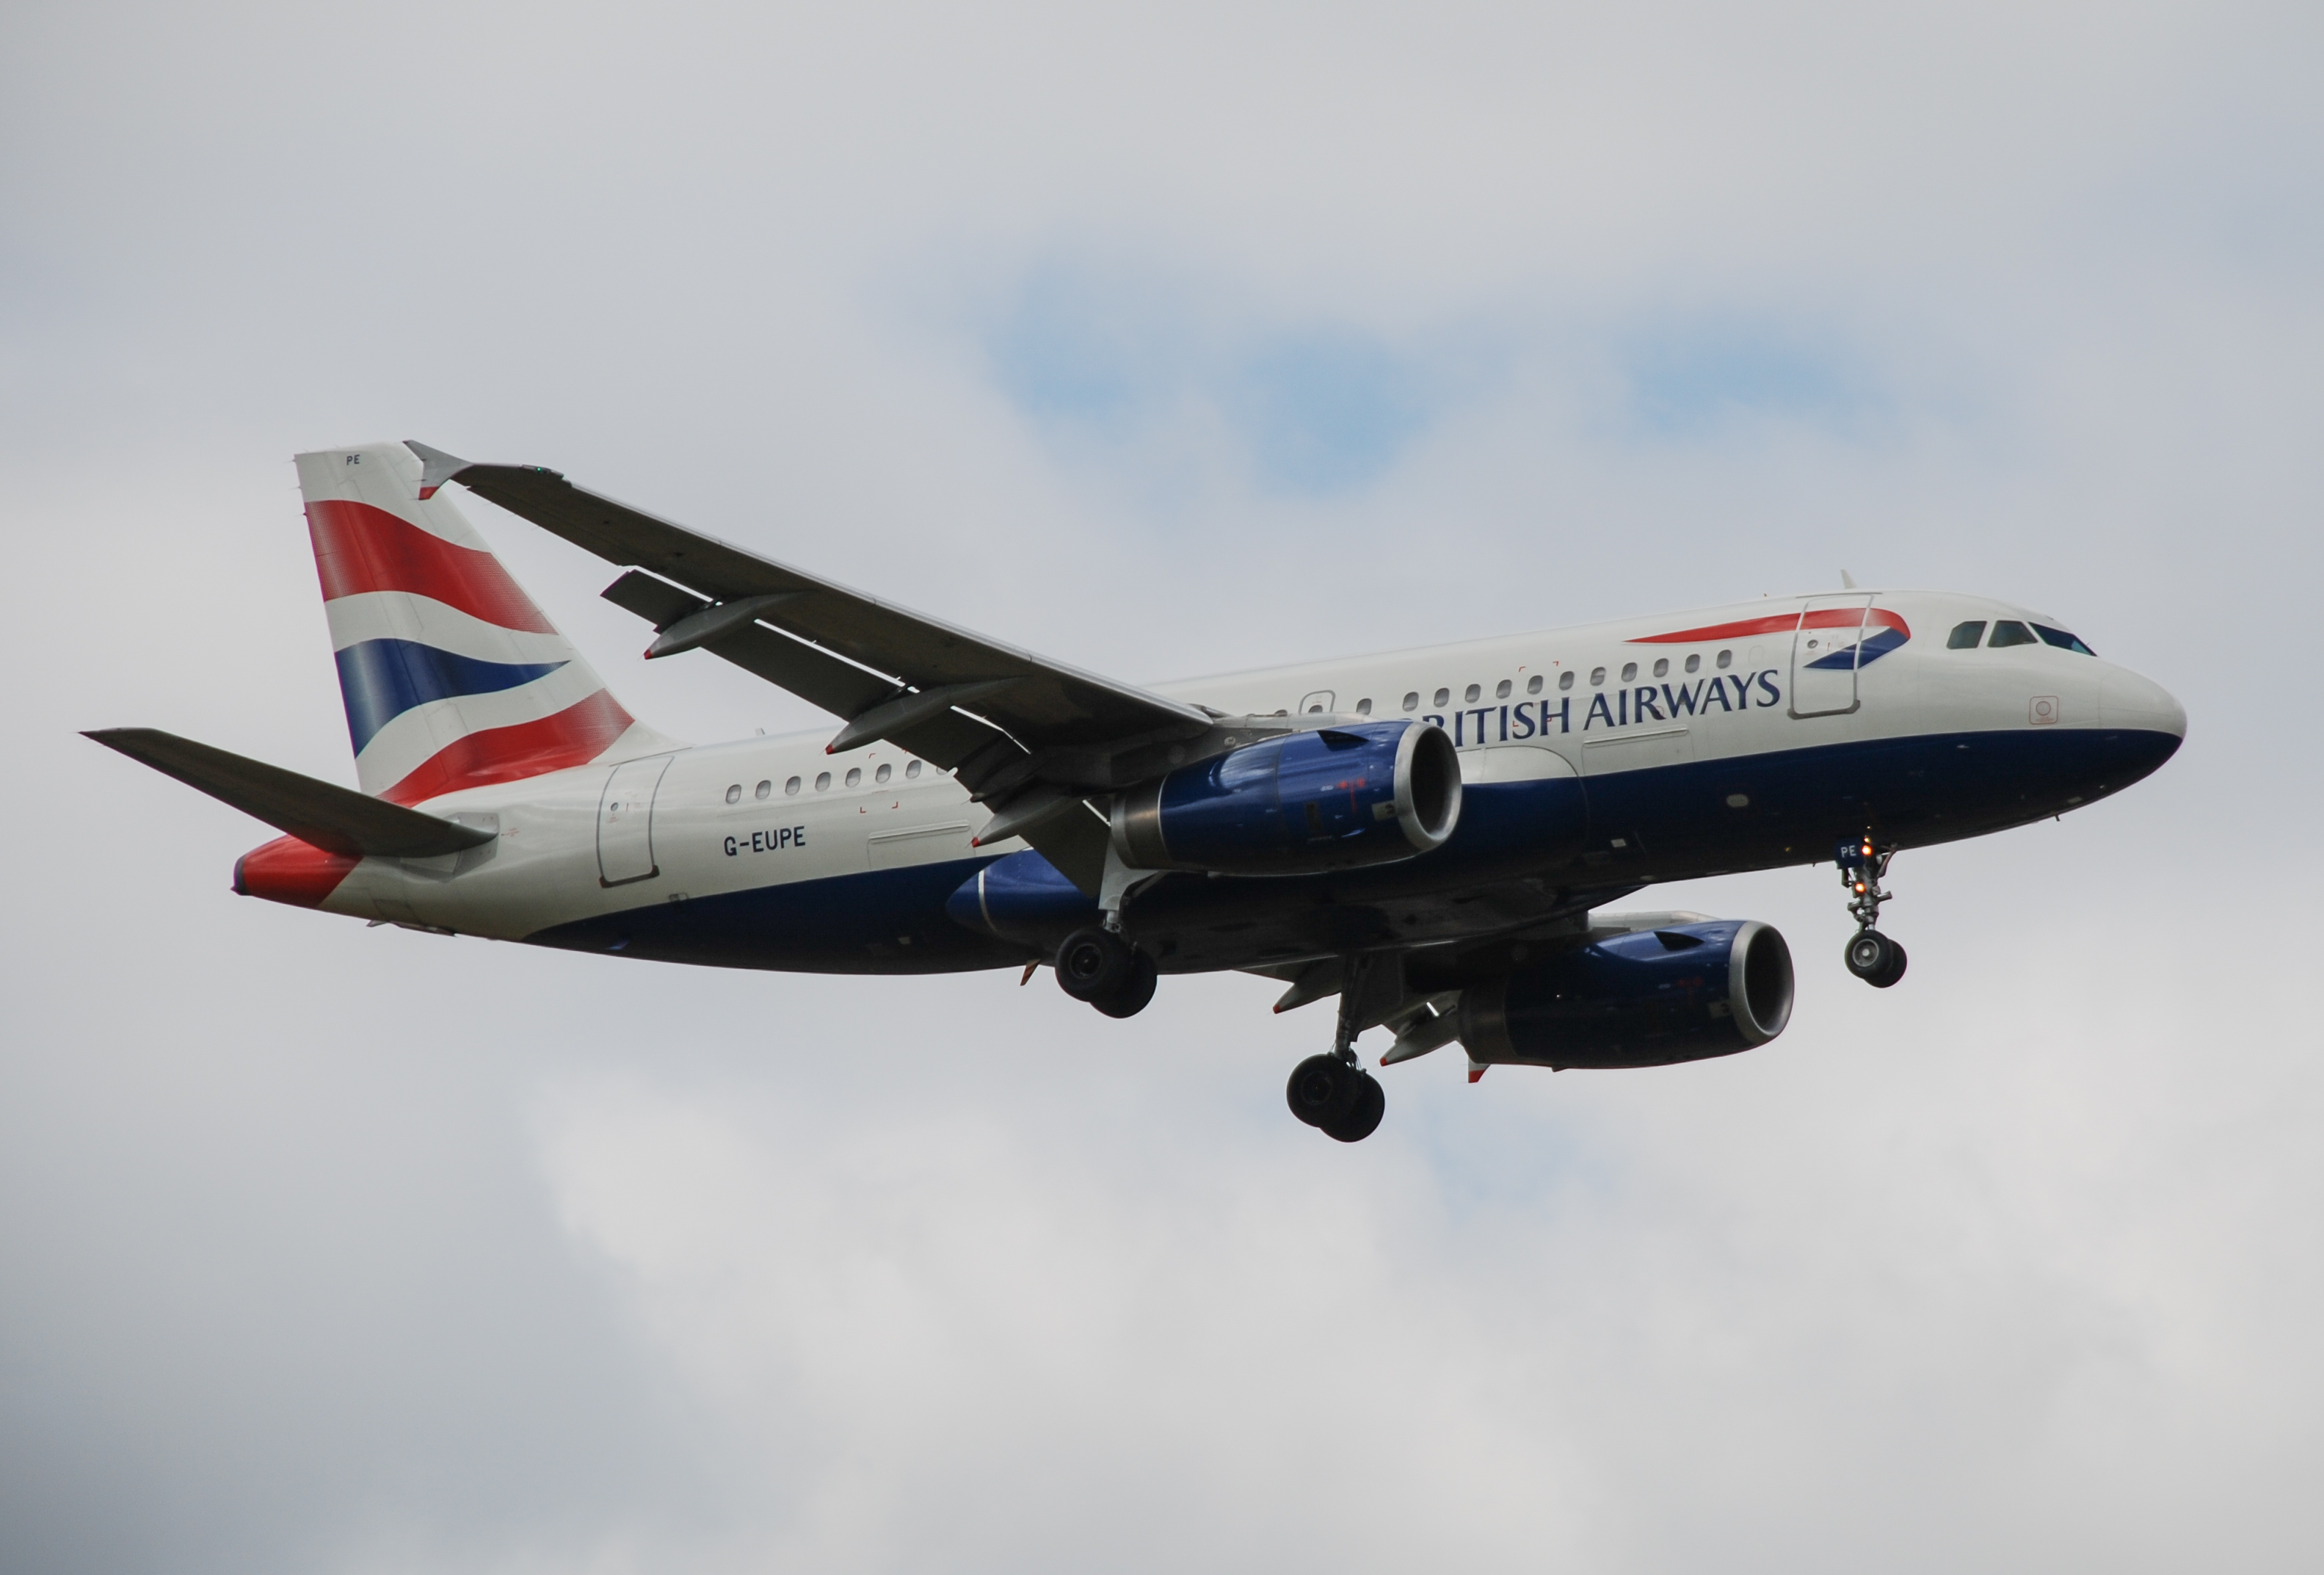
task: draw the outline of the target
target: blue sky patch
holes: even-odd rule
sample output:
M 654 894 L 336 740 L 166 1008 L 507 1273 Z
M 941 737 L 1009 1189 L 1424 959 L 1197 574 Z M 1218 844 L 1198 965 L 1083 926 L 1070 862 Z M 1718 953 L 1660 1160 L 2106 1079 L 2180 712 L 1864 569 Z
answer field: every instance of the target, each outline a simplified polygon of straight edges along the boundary
M 1360 487 L 1386 474 L 1430 423 L 1437 405 L 1425 366 L 1384 339 L 1349 327 L 1230 327 L 1223 313 L 1202 311 L 1171 292 L 1054 270 L 1035 275 L 984 337 L 988 361 L 999 387 L 1033 421 L 1056 436 L 1125 440 L 1191 403 L 1206 408 L 1242 443 L 1257 477 L 1270 489 L 1331 495 Z
M 1631 338 L 1619 347 L 1635 420 L 1653 432 L 1670 438 L 1697 438 L 1738 417 L 1772 417 L 1837 426 L 1854 424 L 1881 412 L 1884 403 L 1847 360 L 1804 339 L 1765 329 L 1724 325 L 1676 330 Z

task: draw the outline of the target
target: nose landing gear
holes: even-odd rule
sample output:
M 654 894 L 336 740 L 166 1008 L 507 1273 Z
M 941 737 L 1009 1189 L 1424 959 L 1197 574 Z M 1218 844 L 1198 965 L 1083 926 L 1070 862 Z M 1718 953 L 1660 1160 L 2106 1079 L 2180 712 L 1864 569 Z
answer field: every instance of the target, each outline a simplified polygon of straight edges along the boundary
M 1846 945 L 1844 955 L 1849 971 L 1877 988 L 1887 988 L 1902 979 L 1908 961 L 1904 947 L 1876 930 L 1860 930 Z
M 1858 922 L 1859 931 L 1845 944 L 1844 958 L 1849 971 L 1877 988 L 1889 988 L 1904 977 L 1908 961 L 1904 948 L 1876 929 L 1881 905 L 1893 895 L 1880 885 L 1895 848 L 1880 849 L 1869 836 L 1840 846 L 1837 857 L 1841 877 L 1849 894 L 1849 911 Z

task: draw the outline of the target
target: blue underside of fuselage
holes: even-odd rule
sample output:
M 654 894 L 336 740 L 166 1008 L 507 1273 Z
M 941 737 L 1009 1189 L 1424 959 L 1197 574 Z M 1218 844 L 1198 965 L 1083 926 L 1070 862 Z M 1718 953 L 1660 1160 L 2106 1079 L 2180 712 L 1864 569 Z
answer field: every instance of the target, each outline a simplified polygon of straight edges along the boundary
M 1238 958 L 1213 939 L 1192 967 L 1236 967 L 1269 959 L 1269 921 L 1277 953 L 1286 924 L 1365 944 L 1367 911 L 1462 902 L 1475 888 L 1525 879 L 1582 896 L 1671 880 L 1830 859 L 1838 842 L 1868 833 L 1907 848 L 1975 836 L 2048 817 L 2110 794 L 2153 772 L 2178 748 L 2178 737 L 2150 731 L 2062 728 L 1935 736 L 1827 746 L 1634 771 L 1598 778 L 1468 785 L 1458 831 L 1445 847 L 1418 858 L 1322 876 L 1238 877 L 1166 876 L 1135 903 L 1136 931 L 1167 944 L 1170 926 L 1250 931 L 1252 952 Z M 553 928 L 527 938 L 534 943 L 659 960 L 781 970 L 887 974 L 954 971 L 1004 966 L 1040 954 L 1046 937 L 985 935 L 946 916 L 946 900 L 991 859 L 972 859 L 871 871 L 650 905 Z M 1476 926 L 1480 934 L 1512 922 L 1488 903 Z M 1220 924 L 1222 913 L 1249 922 Z

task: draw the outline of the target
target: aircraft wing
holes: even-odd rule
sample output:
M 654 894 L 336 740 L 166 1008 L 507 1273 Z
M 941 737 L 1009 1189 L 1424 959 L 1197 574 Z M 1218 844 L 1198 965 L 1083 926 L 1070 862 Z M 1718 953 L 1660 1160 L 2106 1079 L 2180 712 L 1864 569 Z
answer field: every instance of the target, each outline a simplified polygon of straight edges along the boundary
M 607 588 L 605 598 L 652 622 L 659 635 L 650 657 L 704 647 L 848 720 L 830 746 L 835 752 L 883 737 L 957 774 L 975 795 L 1085 889 L 1094 890 L 1103 858 L 1103 822 L 1075 801 L 1116 784 L 1125 757 L 1211 731 L 1211 713 L 1003 644 L 729 544 L 577 486 L 558 472 L 537 467 L 475 464 L 413 441 L 423 466 L 423 497 L 450 480 L 630 571 Z

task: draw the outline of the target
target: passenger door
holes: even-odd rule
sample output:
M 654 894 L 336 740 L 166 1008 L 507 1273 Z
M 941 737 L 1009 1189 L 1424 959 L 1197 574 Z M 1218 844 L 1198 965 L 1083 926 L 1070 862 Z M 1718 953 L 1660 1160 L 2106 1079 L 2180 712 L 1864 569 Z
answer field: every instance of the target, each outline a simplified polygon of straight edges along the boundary
M 1850 713 L 1858 709 L 1857 672 L 1858 654 L 1873 598 L 1866 592 L 1808 599 L 1795 630 L 1792 664 L 1789 716 L 1802 718 Z
M 621 764 L 610 774 L 601 799 L 597 838 L 602 885 L 610 887 L 647 878 L 658 874 L 651 837 L 653 806 L 659 782 L 674 757 L 662 755 Z

